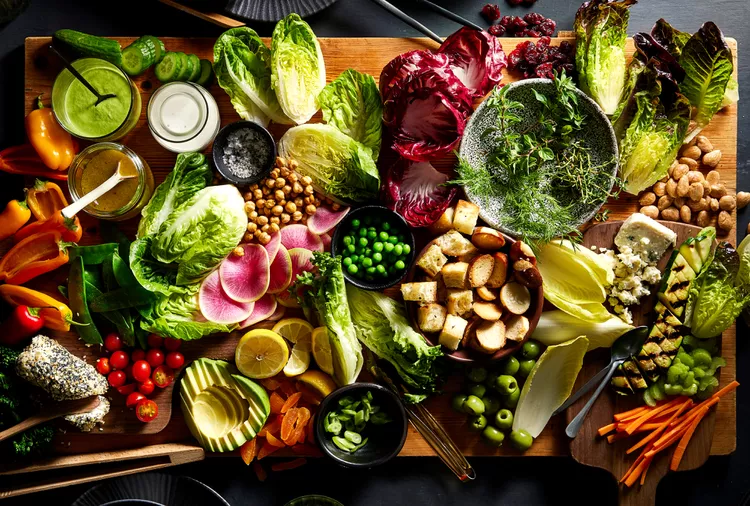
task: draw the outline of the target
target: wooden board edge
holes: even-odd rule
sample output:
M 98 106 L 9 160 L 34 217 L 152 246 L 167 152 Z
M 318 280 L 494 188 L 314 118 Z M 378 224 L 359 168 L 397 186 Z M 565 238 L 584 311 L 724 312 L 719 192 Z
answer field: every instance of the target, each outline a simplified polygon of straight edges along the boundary
M 198 18 L 228 29 L 237 27 L 246 26 L 245 22 L 235 19 L 220 13 L 200 10 L 173 0 L 158 0 L 162 3 L 166 5 Z

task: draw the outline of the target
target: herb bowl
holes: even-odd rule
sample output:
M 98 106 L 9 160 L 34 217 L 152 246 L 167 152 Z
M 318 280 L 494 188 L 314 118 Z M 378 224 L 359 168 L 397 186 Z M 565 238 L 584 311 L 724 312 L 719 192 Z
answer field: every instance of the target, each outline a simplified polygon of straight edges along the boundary
M 270 132 L 262 126 L 252 121 L 239 121 L 228 124 L 219 131 L 214 140 L 212 150 L 212 158 L 215 166 L 218 171 L 225 179 L 234 184 L 239 185 L 249 185 L 257 183 L 268 175 L 272 169 L 274 165 L 277 153 L 274 139 Z M 268 150 L 268 156 L 257 172 L 252 175 L 245 177 L 241 177 L 233 173 L 224 161 L 224 152 L 229 143 L 228 139 L 230 135 L 244 129 L 248 129 L 258 133 L 261 140 L 265 145 Z
M 315 419 L 315 433 L 317 442 L 323 453 L 344 467 L 357 468 L 371 468 L 385 463 L 399 454 L 406 440 L 408 423 L 406 413 L 401 400 L 392 392 L 386 388 L 375 383 L 355 383 L 337 389 L 326 397 L 321 404 Z M 368 442 L 361 448 L 351 453 L 342 450 L 332 442 L 332 434 L 325 431 L 325 418 L 330 411 L 338 410 L 340 400 L 348 395 L 356 399 L 368 392 L 372 393 L 373 399 L 372 404 L 380 407 L 382 411 L 389 415 L 391 422 L 381 425 L 367 424 L 361 435 L 368 438 Z
M 410 250 L 404 261 L 405 267 L 401 272 L 397 271 L 386 277 L 377 276 L 371 281 L 350 274 L 344 265 L 344 277 L 348 282 L 361 289 L 380 291 L 395 285 L 405 278 L 410 269 L 415 257 L 415 239 L 406 222 L 402 216 L 386 207 L 377 205 L 366 205 L 349 212 L 334 231 L 331 242 L 331 252 L 333 256 L 342 256 L 343 242 L 344 238 L 351 229 L 353 220 L 359 220 L 364 224 L 366 219 L 375 219 L 381 223 L 387 222 L 403 236 L 403 244 L 409 246 Z

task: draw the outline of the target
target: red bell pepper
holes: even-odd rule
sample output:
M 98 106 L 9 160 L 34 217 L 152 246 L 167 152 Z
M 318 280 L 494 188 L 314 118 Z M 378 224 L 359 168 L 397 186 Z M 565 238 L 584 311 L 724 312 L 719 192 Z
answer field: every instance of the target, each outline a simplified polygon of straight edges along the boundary
M 71 244 L 63 241 L 60 232 L 54 231 L 47 231 L 27 237 L 15 245 L 0 261 L 0 279 L 9 284 L 19 285 L 42 274 L 49 272 L 67 263 L 70 259 L 66 248 Z
M 35 335 L 44 327 L 44 318 L 40 316 L 40 312 L 41 308 L 33 308 L 21 305 L 14 308 L 10 316 L 0 327 L 0 343 L 13 346 L 20 344 L 27 339 Z

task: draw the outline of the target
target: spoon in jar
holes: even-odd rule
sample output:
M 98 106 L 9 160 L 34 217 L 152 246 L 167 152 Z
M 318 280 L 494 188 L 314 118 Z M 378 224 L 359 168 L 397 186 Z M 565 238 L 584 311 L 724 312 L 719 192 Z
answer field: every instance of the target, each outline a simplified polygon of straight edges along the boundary
M 67 70 L 69 70 L 77 80 L 81 82 L 89 91 L 97 97 L 97 99 L 94 105 L 97 106 L 102 102 L 108 99 L 117 97 L 116 95 L 111 93 L 103 95 L 96 90 L 73 66 L 60 52 L 51 45 L 48 48 L 60 58 Z
M 63 209 L 61 212 L 64 217 L 69 219 L 74 217 L 76 214 L 114 188 L 121 182 L 127 179 L 138 177 L 137 169 L 131 164 L 124 164 L 120 161 L 117 166 L 114 174 L 99 186 L 84 195 L 79 199 Z

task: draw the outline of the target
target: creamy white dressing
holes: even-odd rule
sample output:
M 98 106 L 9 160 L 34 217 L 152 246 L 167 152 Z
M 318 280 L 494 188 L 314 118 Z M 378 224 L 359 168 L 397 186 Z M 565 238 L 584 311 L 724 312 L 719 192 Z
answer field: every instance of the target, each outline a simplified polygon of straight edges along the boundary
M 150 99 L 148 109 L 148 119 L 149 127 L 156 141 L 164 148 L 177 153 L 200 151 L 206 148 L 214 139 L 220 127 L 220 117 L 218 107 L 214 99 L 208 91 L 201 87 L 192 83 L 180 82 L 173 82 L 159 88 Z

